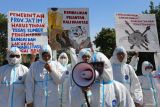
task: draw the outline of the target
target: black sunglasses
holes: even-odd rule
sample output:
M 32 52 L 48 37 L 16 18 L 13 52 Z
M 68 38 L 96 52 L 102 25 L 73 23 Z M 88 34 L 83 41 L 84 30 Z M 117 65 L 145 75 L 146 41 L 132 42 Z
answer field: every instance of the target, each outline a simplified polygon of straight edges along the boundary
M 42 55 L 42 57 L 46 56 L 50 56 L 51 55 L 47 52 L 43 52 Z
M 11 55 L 8 57 L 12 58 L 17 57 L 15 58 L 20 58 L 20 55 Z

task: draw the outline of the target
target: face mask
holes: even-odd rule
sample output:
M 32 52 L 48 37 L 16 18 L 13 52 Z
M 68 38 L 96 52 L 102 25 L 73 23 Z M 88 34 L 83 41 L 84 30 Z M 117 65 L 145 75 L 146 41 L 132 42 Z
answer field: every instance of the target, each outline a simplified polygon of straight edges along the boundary
M 63 66 L 67 64 L 67 60 L 65 59 L 61 59 L 60 62 Z
M 14 65 L 20 63 L 20 59 L 15 57 L 14 58 L 10 58 L 9 60 L 9 64 Z

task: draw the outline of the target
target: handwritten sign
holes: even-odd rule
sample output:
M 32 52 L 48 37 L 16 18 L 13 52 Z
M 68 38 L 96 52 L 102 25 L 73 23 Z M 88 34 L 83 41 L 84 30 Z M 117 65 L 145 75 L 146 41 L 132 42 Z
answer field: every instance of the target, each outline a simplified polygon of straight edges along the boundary
M 47 30 L 46 19 L 46 15 L 43 13 L 28 12 L 24 12 L 10 11 L 8 14 L 8 48 L 14 47 L 18 47 L 20 49 L 23 54 L 38 53 L 41 46 L 42 45 L 44 45 L 48 43 Z
M 54 49 L 59 50 L 63 48 L 68 48 L 66 47 L 71 46 L 75 48 L 76 49 L 87 47 L 88 47 L 90 42 L 89 29 L 89 9 L 87 8 L 50 8 L 48 11 L 48 21 L 49 31 L 49 35 L 51 42 L 51 47 Z

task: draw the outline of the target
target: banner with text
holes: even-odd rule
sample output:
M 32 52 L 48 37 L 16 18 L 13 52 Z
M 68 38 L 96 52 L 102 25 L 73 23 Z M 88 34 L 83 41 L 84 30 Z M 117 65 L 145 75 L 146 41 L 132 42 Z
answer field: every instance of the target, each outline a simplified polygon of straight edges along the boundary
M 154 14 L 116 14 L 116 42 L 117 46 L 122 46 L 128 51 L 148 52 L 155 52 L 159 51 L 159 43 L 157 29 L 156 23 L 155 16 Z
M 51 45 L 52 49 L 59 50 L 66 48 L 70 46 L 71 46 L 76 49 L 87 47 L 89 47 L 90 43 L 89 30 L 89 9 L 87 8 L 52 8 L 48 9 L 48 22 L 49 34 L 49 38 Z
M 27 54 L 38 53 L 41 46 L 42 45 L 48 44 L 47 30 L 46 15 L 44 13 L 30 12 L 24 12 L 10 11 L 8 14 L 8 48 L 14 47 L 18 47 L 21 50 L 22 54 Z

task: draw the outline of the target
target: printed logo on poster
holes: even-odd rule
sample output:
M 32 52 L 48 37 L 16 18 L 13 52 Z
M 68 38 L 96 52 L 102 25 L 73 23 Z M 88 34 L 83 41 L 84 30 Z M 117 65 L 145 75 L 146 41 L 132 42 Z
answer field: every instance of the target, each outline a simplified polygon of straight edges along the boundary
M 118 13 L 120 14 L 116 14 L 116 42 L 117 46 L 122 46 L 128 51 L 149 52 L 158 52 L 159 50 L 159 43 L 157 29 L 155 15 L 153 14 L 128 14 Z

